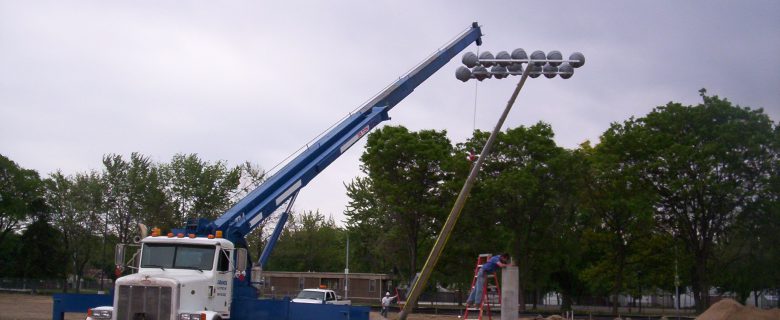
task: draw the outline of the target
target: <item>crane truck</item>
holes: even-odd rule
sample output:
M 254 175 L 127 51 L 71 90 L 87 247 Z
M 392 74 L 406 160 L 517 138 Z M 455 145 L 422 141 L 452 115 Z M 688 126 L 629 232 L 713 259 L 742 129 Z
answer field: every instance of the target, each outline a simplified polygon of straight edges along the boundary
M 299 191 L 324 169 L 381 122 L 390 119 L 387 113 L 424 81 L 472 43 L 481 44 L 481 30 L 476 21 L 457 37 L 375 96 L 339 123 L 214 221 L 201 218 L 187 221 L 185 227 L 163 234 L 159 229 L 153 229 L 151 234 L 140 239 L 140 257 L 137 261 L 137 272 L 118 278 L 115 282 L 112 305 L 89 308 L 88 320 L 149 320 L 284 319 L 368 319 L 368 308 L 344 305 L 291 303 L 272 299 L 258 299 L 256 284 L 287 220 L 293 203 Z M 286 203 L 274 230 L 256 264 L 249 263 L 246 236 Z M 76 298 L 55 297 L 55 313 L 52 319 L 60 319 L 63 314 L 57 310 L 69 310 L 68 304 L 77 305 Z M 124 259 L 124 245 L 117 246 L 117 259 L 120 264 Z

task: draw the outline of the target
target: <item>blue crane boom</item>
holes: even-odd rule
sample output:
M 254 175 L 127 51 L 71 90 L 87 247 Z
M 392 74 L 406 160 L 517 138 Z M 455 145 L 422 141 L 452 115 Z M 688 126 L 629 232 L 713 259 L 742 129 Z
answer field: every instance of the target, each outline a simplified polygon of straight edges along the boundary
M 475 21 L 468 29 L 405 75 L 381 92 L 355 112 L 350 115 L 287 164 L 275 174 L 251 192 L 203 230 L 211 233 L 217 230 L 222 230 L 225 238 L 236 243 L 244 243 L 244 238 L 248 234 L 310 181 L 379 123 L 389 119 L 388 111 L 407 96 L 418 86 L 473 42 L 481 46 L 481 29 Z M 279 229 L 287 219 L 280 219 Z M 266 247 L 273 248 L 274 244 L 270 242 Z
M 78 295 L 57 297 L 52 319 L 61 319 L 65 310 L 83 310 L 87 307 L 96 307 L 94 317 L 119 319 L 144 317 L 153 318 L 163 314 L 176 319 L 203 319 L 214 320 L 222 317 L 234 319 L 341 319 L 345 315 L 354 319 L 368 319 L 369 308 L 328 304 L 310 305 L 291 303 L 285 300 L 269 299 L 258 300 L 258 285 L 265 282 L 259 275 L 283 228 L 298 192 L 323 170 L 378 124 L 389 119 L 388 111 L 410 94 L 418 86 L 473 42 L 481 46 L 481 30 L 476 22 L 453 40 L 336 125 L 272 176 L 214 221 L 201 218 L 188 221 L 184 229 L 172 229 L 177 236 L 159 237 L 159 229 L 141 240 L 142 246 L 138 273 L 118 278 L 115 283 L 115 296 L 107 295 L 108 299 L 95 299 Z M 188 248 L 194 246 L 214 250 L 216 264 L 204 271 L 199 267 L 194 276 L 173 263 L 169 266 L 148 265 L 148 261 L 176 261 L 179 250 L 155 250 L 155 245 Z M 286 202 L 288 206 L 281 216 L 272 235 L 261 256 L 258 267 L 247 263 L 246 236 Z M 123 254 L 118 254 L 118 267 L 124 264 Z M 158 303 L 150 304 L 144 303 L 150 297 Z M 118 252 L 124 252 L 124 246 L 118 246 Z M 191 235 L 184 239 L 183 233 Z

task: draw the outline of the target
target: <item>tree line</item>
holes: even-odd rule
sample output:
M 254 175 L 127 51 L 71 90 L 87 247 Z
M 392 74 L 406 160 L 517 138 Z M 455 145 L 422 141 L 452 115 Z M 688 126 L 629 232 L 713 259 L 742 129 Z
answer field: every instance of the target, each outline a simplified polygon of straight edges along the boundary
M 692 106 L 671 103 L 658 107 L 643 117 L 612 124 L 594 145 L 587 141 L 574 150 L 556 145 L 552 128 L 545 122 L 501 131 L 434 273 L 433 281 L 444 286 L 468 291 L 477 254 L 509 252 L 520 269 L 520 295 L 524 301 L 539 302 L 545 293 L 560 292 L 565 308 L 587 297 L 602 297 L 616 307 L 618 294 L 636 296 L 656 290 L 674 291 L 675 286 L 691 288 L 699 311 L 709 306 L 709 287 L 734 292 L 744 301 L 750 292 L 780 288 L 780 204 L 780 127 L 762 111 L 741 107 L 701 90 L 702 103 Z M 155 163 L 135 152 L 128 160 L 118 155 L 105 155 L 102 170 L 67 176 L 58 171 L 44 178 L 0 156 L 0 253 L 19 258 L 0 261 L 0 276 L 64 278 L 66 274 L 82 275 L 86 267 L 110 269 L 113 243 L 131 241 L 138 221 L 167 230 L 181 226 L 188 217 L 216 217 L 265 178 L 263 171 L 249 163 L 230 168 L 223 162 L 210 163 L 192 155 L 176 155 L 167 163 Z M 413 132 L 401 126 L 386 126 L 369 134 L 361 160 L 362 175 L 346 184 L 349 201 L 343 226 L 318 211 L 292 214 L 265 270 L 341 272 L 345 267 L 346 243 L 349 238 L 349 271 L 388 273 L 405 283 L 420 269 L 473 163 L 468 154 L 478 154 L 490 134 L 478 130 L 467 141 L 453 144 L 444 131 L 424 130 Z M 261 227 L 250 239 L 250 252 L 258 258 L 267 234 Z
M 477 254 L 509 252 L 519 268 L 520 294 L 522 301 L 539 302 L 544 294 L 557 291 L 563 298 L 563 309 L 585 297 L 609 298 L 616 313 L 618 294 L 636 297 L 659 290 L 675 292 L 675 286 L 691 288 L 698 311 L 709 306 L 709 290 L 713 287 L 735 293 L 743 302 L 752 291 L 777 290 L 780 286 L 780 171 L 780 128 L 763 111 L 740 107 L 701 90 L 702 103 L 691 107 L 673 103 L 657 107 L 645 116 L 611 124 L 595 146 L 587 141 L 572 151 L 556 145 L 552 128 L 544 123 L 501 131 L 492 152 L 488 155 L 462 215 L 435 272 L 433 281 L 468 290 Z M 361 161 L 365 177 L 354 178 L 346 187 L 351 200 L 346 213 L 349 236 L 361 244 L 355 250 L 353 270 L 396 271 L 407 279 L 420 269 L 472 165 L 466 155 L 479 153 L 490 133 L 478 131 L 464 143 L 451 144 L 444 131 L 423 130 L 413 133 L 402 127 L 385 127 L 370 134 Z
M 14 277 L 30 279 L 62 279 L 64 283 L 70 274 L 78 284 L 88 269 L 99 269 L 104 277 L 113 275 L 113 248 L 116 243 L 132 243 L 134 237 L 139 235 L 138 223 L 159 227 L 165 230 L 182 226 L 187 219 L 200 217 L 215 218 L 263 178 L 263 172 L 249 162 L 231 168 L 221 161 L 212 163 L 201 159 L 195 154 L 176 154 L 168 163 L 157 163 L 138 153 L 132 153 L 129 158 L 114 154 L 103 156 L 103 169 L 67 175 L 58 170 L 42 178 L 37 171 L 23 168 L 5 156 L 0 155 L 0 252 L 4 258 L 0 263 L 0 277 Z M 77 293 L 81 287 L 75 286 Z

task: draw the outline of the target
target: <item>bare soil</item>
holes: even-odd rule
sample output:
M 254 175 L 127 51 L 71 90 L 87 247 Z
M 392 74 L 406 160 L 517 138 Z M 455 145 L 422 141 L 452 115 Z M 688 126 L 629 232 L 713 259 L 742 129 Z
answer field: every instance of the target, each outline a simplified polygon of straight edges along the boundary
M 745 306 L 732 299 L 724 299 L 714 304 L 703 313 L 696 318 L 698 320 L 776 320 L 780 319 L 780 309 L 776 308 L 767 310 L 759 309 L 752 306 Z

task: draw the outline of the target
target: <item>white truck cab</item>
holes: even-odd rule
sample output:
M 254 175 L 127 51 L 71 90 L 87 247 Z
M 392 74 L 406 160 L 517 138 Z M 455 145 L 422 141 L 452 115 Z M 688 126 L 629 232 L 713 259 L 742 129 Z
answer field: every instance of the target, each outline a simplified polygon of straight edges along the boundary
M 121 277 L 115 282 L 113 306 L 93 308 L 86 319 L 105 320 L 162 319 L 181 320 L 206 320 L 230 318 L 230 305 L 232 300 L 233 278 L 236 274 L 236 270 L 243 270 L 246 258 L 245 249 L 235 249 L 233 243 L 225 239 L 212 237 L 201 237 L 177 235 L 160 236 L 154 234 L 140 241 L 141 247 L 137 273 Z M 236 254 L 243 259 L 241 267 L 233 263 Z

